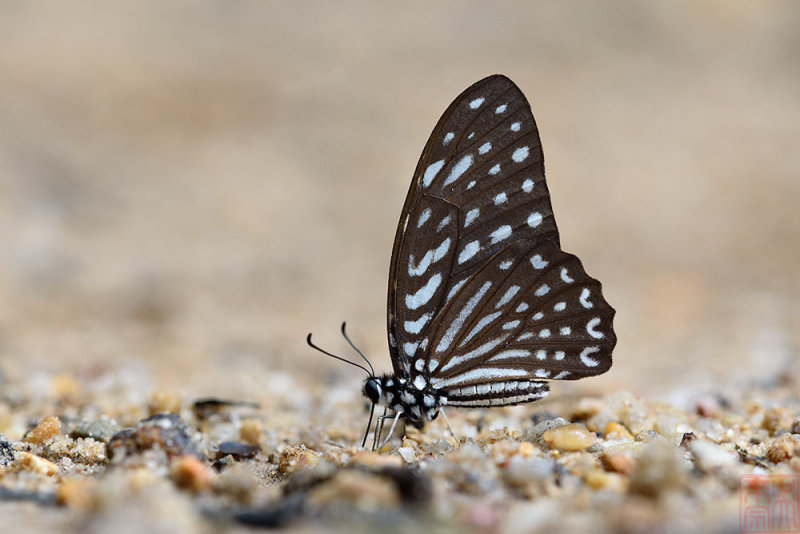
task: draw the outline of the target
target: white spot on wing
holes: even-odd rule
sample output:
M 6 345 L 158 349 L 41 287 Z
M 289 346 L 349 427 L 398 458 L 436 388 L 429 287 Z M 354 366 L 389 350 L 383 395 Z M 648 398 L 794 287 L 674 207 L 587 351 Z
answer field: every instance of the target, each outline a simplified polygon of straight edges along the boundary
M 520 147 L 515 150 L 512 155 L 512 160 L 517 163 L 524 161 L 529 155 L 529 149 L 528 145 L 523 147 Z
M 446 145 L 450 143 L 454 138 L 454 134 L 453 132 L 449 132 L 444 136 L 443 141 L 443 145 Z
M 527 224 L 532 228 L 539 226 L 542 222 L 543 218 L 540 212 L 535 212 L 530 214 L 527 220 Z
M 530 261 L 534 269 L 540 270 L 546 268 L 549 262 L 543 260 L 540 255 L 537 254 L 531 257 Z
M 466 189 L 468 190 L 475 186 L 476 185 L 476 181 L 473 180 L 469 182 Z
M 500 164 L 496 164 L 492 167 L 491 167 L 489 171 L 488 171 L 490 175 L 495 175 L 499 173 L 500 171 Z
M 583 307 L 589 309 L 593 307 L 593 303 L 591 303 L 588 299 L 590 296 L 590 290 L 587 288 L 583 288 L 579 300 Z
M 560 328 L 560 334 L 563 336 L 569 336 L 571 333 L 571 329 L 569 326 L 565 326 Z
M 516 328 L 519 324 L 520 322 L 519 320 L 515 320 L 507 323 L 503 324 L 502 329 L 505 330 L 512 330 Z
M 446 160 L 442 159 L 429 165 L 425 171 L 423 177 L 423 185 L 427 188 L 444 165 L 445 161 Z
M 414 334 L 418 334 L 427 322 L 431 317 L 433 313 L 426 313 L 419 318 L 415 321 L 404 321 L 404 329 L 409 333 Z
M 467 154 L 460 159 L 453 167 L 450 172 L 443 185 L 446 186 L 452 183 L 458 179 L 471 166 L 473 162 L 473 158 L 472 154 Z
M 561 278 L 564 282 L 569 284 L 574 282 L 573 278 L 569 276 L 568 271 L 566 267 L 562 267 L 560 275 Z
M 538 312 L 531 317 L 533 321 L 537 321 L 543 318 L 543 314 L 542 312 Z
M 465 218 L 464 226 L 465 228 L 469 226 L 474 220 L 474 219 L 478 217 L 481 211 L 477 208 L 475 208 L 470 210 L 466 213 Z
M 505 192 L 501 192 L 494 197 L 494 203 L 495 205 L 499 205 L 507 201 L 507 196 Z
M 565 357 L 565 352 L 563 351 L 556 351 L 554 354 L 554 358 L 559 361 L 564 359 Z
M 564 310 L 565 308 L 566 310 L 566 302 L 562 302 L 559 302 L 554 305 L 554 310 L 559 312 Z
M 482 105 L 486 98 L 480 97 L 473 100 L 469 103 L 470 108 L 472 109 L 476 109 Z
M 407 356 L 412 357 L 416 351 L 418 344 L 418 343 L 411 342 L 407 342 L 403 344 L 404 353 L 405 352 Z
M 442 277 L 440 273 L 435 273 L 428 281 L 425 285 L 412 295 L 406 295 L 405 300 L 406 307 L 411 310 L 414 310 L 425 304 L 430 300 L 434 293 L 441 283 Z
M 426 381 L 422 375 L 417 375 L 414 380 L 413 383 L 414 387 L 418 390 L 422 390 L 424 389 L 426 385 Z
M 467 280 L 467 278 L 465 278 L 454 285 L 448 293 L 447 298 L 446 296 L 445 302 L 449 301 L 455 294 L 464 284 Z
M 492 146 L 490 142 L 485 143 L 479 147 L 478 151 L 480 155 L 486 154 L 490 149 L 491 151 Z
M 451 240 L 448 236 L 435 250 L 428 250 L 415 268 L 413 254 L 409 259 L 409 266 L 408 271 L 410 276 L 419 276 L 425 273 L 430 265 L 437 262 L 443 258 L 449 249 Z
M 512 131 L 517 132 L 520 130 L 521 124 L 520 122 L 515 122 L 511 124 L 510 129 Z
M 436 232 L 440 232 L 451 220 L 451 216 L 449 214 L 441 220 L 437 226 L 436 231 Z
M 462 264 L 467 261 L 475 255 L 480 249 L 479 241 L 475 240 L 465 245 L 458 258 L 458 264 Z
M 549 338 L 551 334 L 551 333 L 550 329 L 542 329 L 539 333 L 539 337 L 542 338 Z
M 495 109 L 495 113 L 497 114 L 501 114 L 504 113 L 507 107 L 507 105 L 506 104 L 502 104 Z
M 527 303 L 523 302 L 519 304 L 515 311 L 518 313 L 521 313 L 525 311 L 529 308 L 529 305 Z
M 605 334 L 594 329 L 600 324 L 601 320 L 598 316 L 588 321 L 586 327 L 587 333 L 592 337 L 596 339 L 603 339 L 605 336 Z
M 533 189 L 534 182 L 531 179 L 527 179 L 523 182 L 522 186 L 522 190 L 526 193 L 530 193 Z
M 550 291 L 550 287 L 546 284 L 542 284 L 535 292 L 536 297 L 541 297 L 545 295 Z
M 499 268 L 502 270 L 508 270 L 513 264 L 513 260 L 505 260 L 499 264 Z
M 491 244 L 497 243 L 509 237 L 512 233 L 512 229 L 510 225 L 503 225 L 498 228 L 490 234 L 491 240 Z
M 420 216 L 417 223 L 417 228 L 421 228 L 429 218 L 431 214 L 431 210 L 430 208 L 426 208 L 420 215 Z
M 579 357 L 582 363 L 587 367 L 595 367 L 600 363 L 594 359 L 589 357 L 589 355 L 600 351 L 600 347 L 586 347 L 581 353 Z
M 414 366 L 417 371 L 422 371 L 424 367 L 425 361 L 424 359 L 418 359 L 417 361 L 416 359 Z
M 537 351 L 535 355 L 537 359 L 541 360 L 545 360 L 547 356 L 547 354 L 545 350 L 541 350 L 541 349 Z

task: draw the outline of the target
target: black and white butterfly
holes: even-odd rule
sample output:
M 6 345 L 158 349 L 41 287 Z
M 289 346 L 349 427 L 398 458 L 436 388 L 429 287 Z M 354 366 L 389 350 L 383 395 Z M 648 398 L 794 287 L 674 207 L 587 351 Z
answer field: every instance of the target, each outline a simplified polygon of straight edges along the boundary
M 369 371 L 362 392 L 374 405 L 381 405 L 418 427 L 435 418 L 443 406 L 472 407 L 505 406 L 538 400 L 549 394 L 548 380 L 574 380 L 603 373 L 610 368 L 616 339 L 612 324 L 615 311 L 603 298 L 600 282 L 587 275 L 578 257 L 562 251 L 546 183 L 541 143 L 530 105 L 518 87 L 505 76 L 494 75 L 474 83 L 454 100 L 437 123 L 421 155 L 398 224 L 390 266 L 388 296 L 388 338 L 394 374 L 378 376 Z

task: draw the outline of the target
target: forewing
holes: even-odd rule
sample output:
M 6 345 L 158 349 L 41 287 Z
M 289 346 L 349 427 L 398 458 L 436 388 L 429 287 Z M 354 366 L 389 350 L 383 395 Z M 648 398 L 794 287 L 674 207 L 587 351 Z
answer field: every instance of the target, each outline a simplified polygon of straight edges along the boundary
M 514 242 L 532 243 L 548 240 L 558 247 L 558 234 L 544 177 L 544 163 L 538 131 L 528 102 L 514 83 L 502 76 L 491 76 L 478 82 L 459 95 L 447 109 L 430 136 L 418 164 L 403 209 L 395 240 L 390 270 L 388 298 L 388 327 L 390 348 L 395 374 L 410 377 L 413 367 L 428 350 L 432 325 L 450 299 L 462 291 L 462 286 L 498 252 Z

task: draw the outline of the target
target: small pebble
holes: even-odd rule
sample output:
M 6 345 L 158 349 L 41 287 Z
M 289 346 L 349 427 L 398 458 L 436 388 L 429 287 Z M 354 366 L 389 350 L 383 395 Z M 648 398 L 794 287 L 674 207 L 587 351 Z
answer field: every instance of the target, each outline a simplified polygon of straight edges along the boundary
M 600 455 L 600 460 L 606 470 L 616 472 L 624 475 L 628 475 L 632 472 L 636 462 L 636 448 L 624 446 L 613 446 L 605 449 Z
M 71 477 L 65 479 L 58 487 L 56 491 L 56 500 L 60 505 L 75 508 L 88 509 L 94 502 L 92 491 L 93 483 L 92 479 L 84 478 Z
M 788 433 L 784 433 L 772 440 L 767 449 L 766 456 L 771 462 L 777 463 L 787 461 L 794 457 L 800 455 L 800 436 Z
M 546 431 L 557 427 L 569 425 L 569 423 L 566 419 L 559 417 L 543 421 L 537 424 L 526 433 L 526 439 L 532 441 L 536 441 L 540 439 Z
M 239 436 L 242 441 L 251 445 L 259 445 L 261 437 L 263 433 L 263 429 L 261 421 L 254 419 L 243 419 L 240 426 Z
M 781 431 L 786 432 L 790 431 L 794 422 L 795 416 L 793 413 L 782 406 L 778 406 L 767 410 L 764 414 L 761 427 L 765 429 L 772 435 L 776 435 Z
M 209 469 L 207 465 L 195 456 L 189 455 L 180 457 L 174 460 L 170 467 L 170 476 L 175 483 L 180 487 L 195 493 L 211 488 L 214 483 L 214 473 Z
M 659 440 L 648 444 L 639 455 L 630 477 L 630 488 L 633 492 L 648 496 L 655 497 L 667 491 L 683 487 L 686 482 L 689 467 L 683 455 L 682 450 L 663 440 Z
M 403 462 L 399 456 L 388 454 L 382 454 L 378 452 L 370 451 L 360 451 L 354 454 L 350 460 L 350 465 L 359 465 L 367 467 L 401 466 Z
M 99 419 L 92 421 L 81 421 L 77 423 L 70 433 L 70 436 L 74 438 L 85 438 L 89 437 L 102 442 L 107 443 L 119 431 L 119 427 L 114 420 L 107 419 Z
M 404 462 L 409 463 L 413 463 L 415 459 L 415 451 L 413 447 L 399 447 L 396 452 L 400 455 Z
M 182 406 L 182 399 L 177 393 L 169 391 L 159 390 L 153 392 L 148 403 L 148 412 L 150 416 L 165 413 L 179 413 Z
M 328 480 L 312 488 L 309 493 L 309 502 L 318 507 L 328 507 L 338 504 L 346 504 L 354 507 L 362 511 L 373 512 L 381 508 L 393 508 L 399 506 L 401 499 L 400 495 L 395 485 L 390 479 L 367 472 L 351 469 L 345 469 L 337 472 Z
M 124 429 L 112 437 L 107 446 L 109 458 L 115 462 L 121 461 L 126 457 L 144 452 L 151 449 L 158 449 L 164 452 L 169 457 L 177 457 L 189 454 L 201 457 L 198 445 L 190 438 L 187 427 L 177 414 L 159 414 L 143 420 L 135 427 Z
M 22 451 L 21 452 L 17 452 L 15 460 L 11 465 L 22 471 L 29 471 L 50 476 L 54 476 L 58 471 L 58 467 L 55 463 L 30 453 Z
M 616 489 L 620 491 L 624 488 L 624 481 L 620 475 L 616 473 L 609 473 L 600 469 L 594 469 L 587 472 L 584 477 L 586 484 L 593 489 Z
M 571 424 L 549 429 L 542 434 L 542 438 L 551 448 L 564 451 L 579 451 L 587 448 L 595 443 L 596 439 L 595 435 L 587 430 L 583 425 L 577 424 Z
M 13 447 L 1 434 L 0 437 L 0 467 L 7 465 L 13 461 L 15 457 Z
M 25 436 L 24 441 L 33 444 L 41 445 L 50 440 L 54 437 L 60 435 L 61 429 L 61 422 L 58 417 L 52 416 L 48 416 L 41 420 L 38 425 L 34 428 Z
M 236 460 L 253 459 L 261 450 L 260 446 L 230 441 L 226 441 L 219 444 L 215 459 L 218 460 L 223 457 L 230 455 Z
M 290 475 L 301 469 L 313 466 L 319 463 L 321 459 L 320 453 L 308 449 L 303 445 L 296 447 L 287 447 L 281 451 L 278 461 L 278 468 L 281 473 L 285 475 Z
M 604 430 L 604 438 L 607 440 L 633 440 L 632 434 L 622 425 L 614 421 L 608 423 Z

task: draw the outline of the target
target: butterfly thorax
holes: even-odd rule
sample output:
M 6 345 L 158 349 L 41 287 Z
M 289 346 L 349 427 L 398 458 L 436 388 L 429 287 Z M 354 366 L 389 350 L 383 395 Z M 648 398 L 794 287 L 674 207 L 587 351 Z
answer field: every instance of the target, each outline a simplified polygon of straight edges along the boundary
M 426 383 L 424 385 L 417 382 L 413 383 L 404 378 L 399 378 L 394 375 L 383 375 L 379 377 L 371 377 L 366 380 L 363 390 L 364 395 L 373 402 L 403 415 L 409 423 L 421 428 L 425 422 L 434 420 L 438 416 L 439 408 L 447 402 L 447 397 Z

